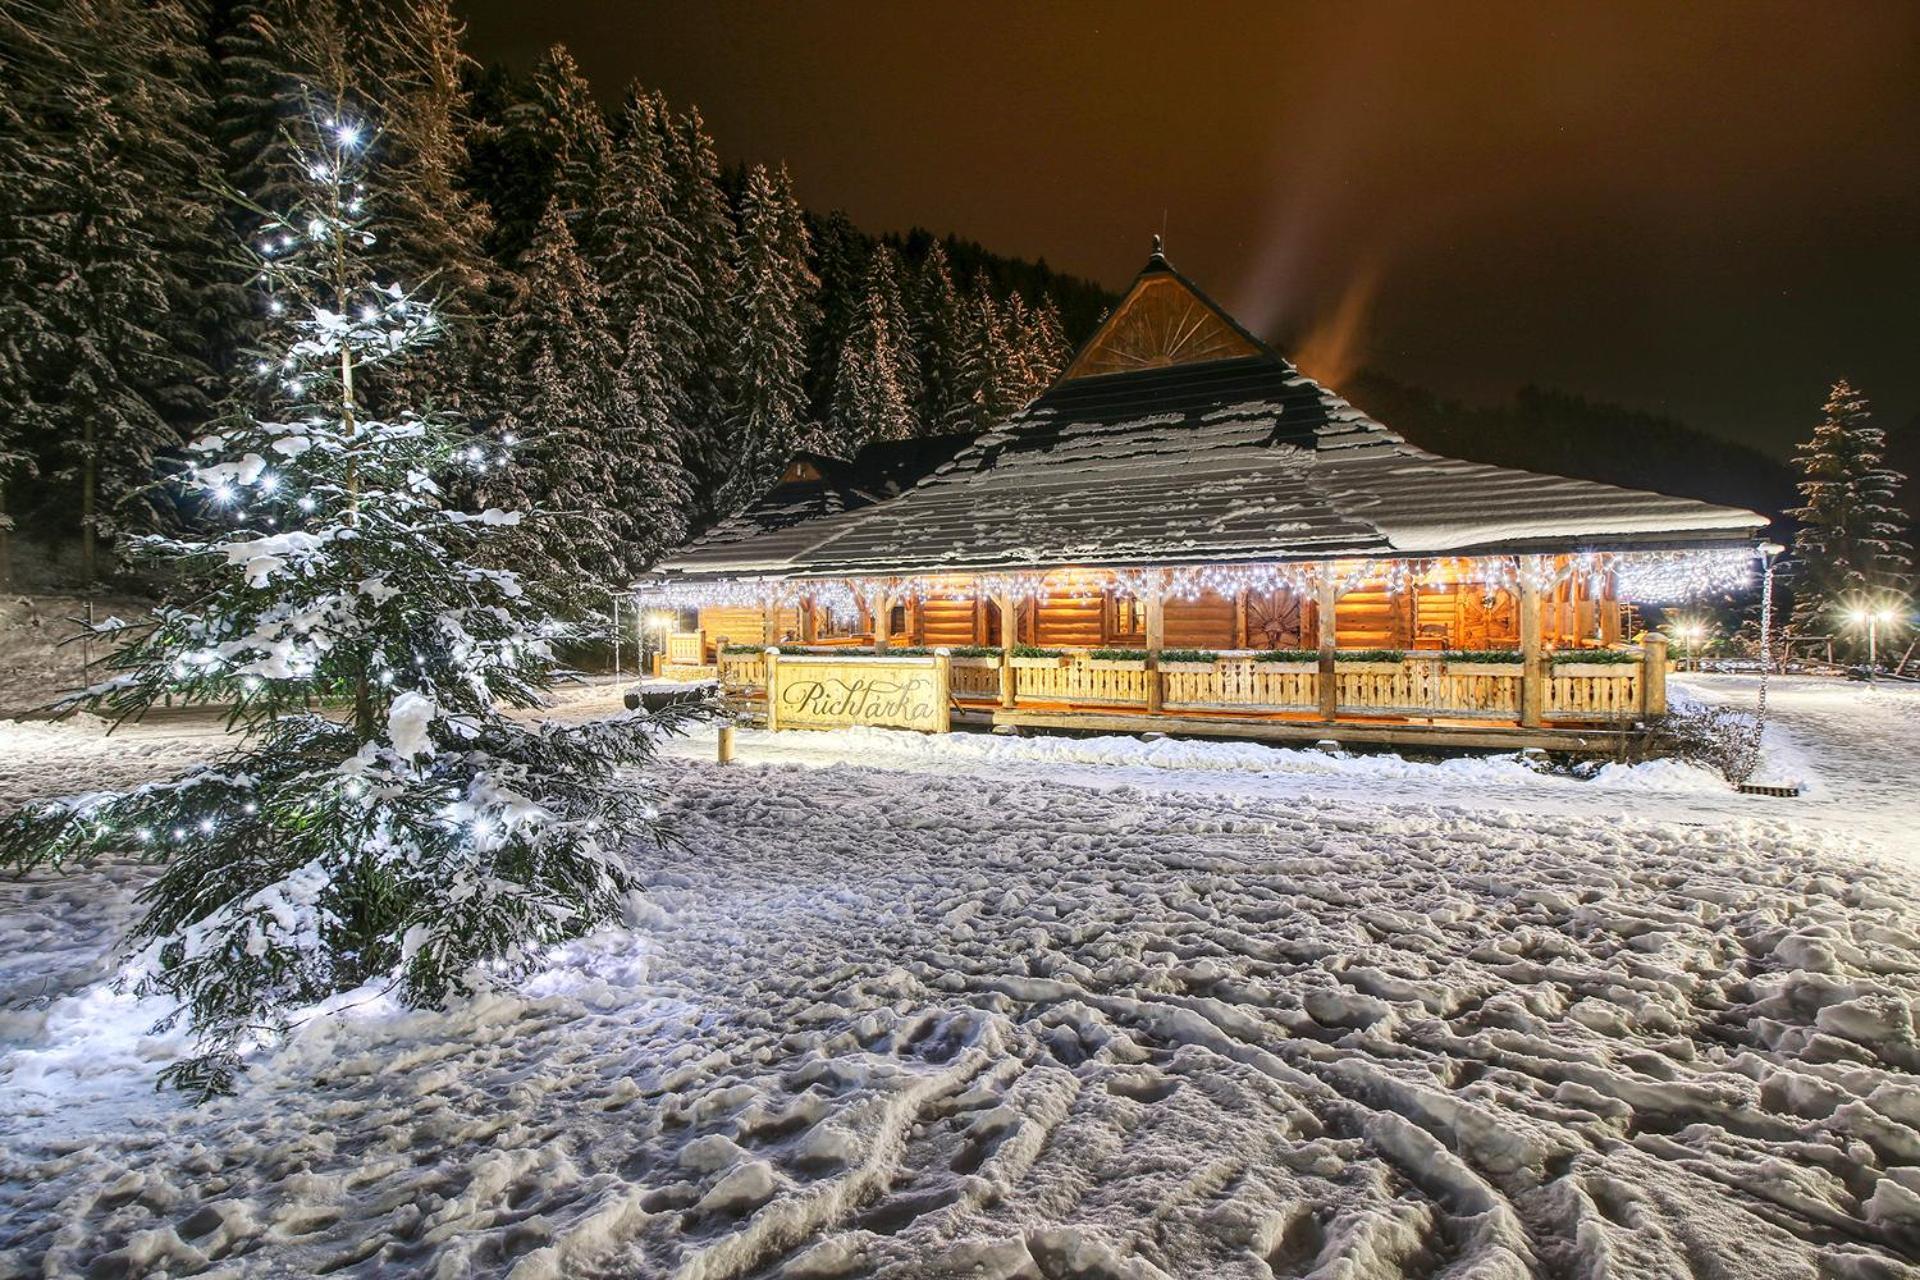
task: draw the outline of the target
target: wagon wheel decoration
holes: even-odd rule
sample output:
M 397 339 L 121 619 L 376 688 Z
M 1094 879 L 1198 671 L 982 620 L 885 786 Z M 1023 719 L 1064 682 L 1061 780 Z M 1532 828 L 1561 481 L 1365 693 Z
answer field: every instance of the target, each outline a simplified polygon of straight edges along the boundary
M 1251 646 L 1272 649 L 1299 647 L 1301 631 L 1301 600 L 1289 590 L 1282 588 L 1267 592 L 1248 591 L 1246 608 L 1248 641 Z
M 1144 279 L 1069 368 L 1066 379 L 1254 355 L 1259 350 L 1212 307 L 1199 299 L 1171 275 Z

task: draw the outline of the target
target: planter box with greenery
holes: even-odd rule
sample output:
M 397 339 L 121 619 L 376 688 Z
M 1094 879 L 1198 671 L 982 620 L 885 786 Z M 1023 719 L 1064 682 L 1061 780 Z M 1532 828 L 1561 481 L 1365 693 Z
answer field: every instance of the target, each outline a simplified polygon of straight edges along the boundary
M 1216 652 L 1192 649 L 1170 649 L 1162 651 L 1158 665 L 1160 671 L 1175 673 L 1208 674 L 1216 671 L 1221 656 Z
M 1594 649 L 1590 650 L 1559 650 L 1551 655 L 1551 673 L 1556 676 L 1593 676 L 1616 677 L 1628 674 L 1628 669 L 1640 662 L 1641 655 L 1631 651 Z
M 1056 669 L 1067 664 L 1067 654 L 1062 650 L 1038 648 L 1033 646 L 1017 645 L 1011 650 L 1010 663 L 1013 667 L 1025 669 Z
M 1306 649 L 1282 649 L 1265 651 L 1252 655 L 1251 660 L 1261 671 L 1276 674 L 1300 674 L 1317 673 L 1319 668 L 1319 651 Z
M 1379 649 L 1336 652 L 1335 657 L 1336 668 L 1339 672 L 1365 674 L 1394 674 L 1401 670 L 1405 655 L 1403 651 Z
M 1117 649 L 1100 649 L 1089 652 L 1085 663 L 1090 669 L 1110 671 L 1145 671 L 1147 654 L 1141 650 Z
M 1523 655 L 1518 650 L 1459 650 L 1445 652 L 1441 655 L 1447 668 L 1451 670 L 1465 668 L 1463 674 L 1519 675 L 1524 665 Z
M 950 661 L 954 666 L 979 667 L 999 667 L 1001 658 L 1001 651 L 998 647 L 986 646 L 956 646 L 949 651 Z

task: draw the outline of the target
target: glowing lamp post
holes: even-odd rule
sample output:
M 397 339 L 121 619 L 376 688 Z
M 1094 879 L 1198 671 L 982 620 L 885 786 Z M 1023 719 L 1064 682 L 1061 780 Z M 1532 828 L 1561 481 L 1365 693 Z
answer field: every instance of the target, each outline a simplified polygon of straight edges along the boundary
M 1672 629 L 1675 635 L 1683 642 L 1682 657 L 1682 667 L 1687 670 L 1697 671 L 1698 652 L 1697 648 L 1706 637 L 1708 629 L 1704 623 L 1696 619 L 1679 620 Z
M 1870 681 L 1874 679 L 1877 666 L 1877 633 L 1881 626 L 1893 624 L 1900 616 L 1895 610 L 1883 603 L 1869 606 L 1856 606 L 1848 611 L 1847 620 L 1856 627 L 1865 626 L 1868 634 L 1869 648 L 1869 658 L 1866 678 Z

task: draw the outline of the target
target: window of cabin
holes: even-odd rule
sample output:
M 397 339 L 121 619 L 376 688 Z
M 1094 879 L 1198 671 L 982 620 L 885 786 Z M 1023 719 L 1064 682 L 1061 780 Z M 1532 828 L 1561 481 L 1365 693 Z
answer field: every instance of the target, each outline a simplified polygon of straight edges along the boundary
M 1135 598 L 1109 594 L 1108 599 L 1109 606 L 1106 640 L 1113 643 L 1131 643 L 1142 646 L 1145 641 L 1145 605 Z
M 888 616 L 888 628 L 887 633 L 889 637 L 905 632 L 907 628 L 907 611 L 904 603 L 892 606 Z

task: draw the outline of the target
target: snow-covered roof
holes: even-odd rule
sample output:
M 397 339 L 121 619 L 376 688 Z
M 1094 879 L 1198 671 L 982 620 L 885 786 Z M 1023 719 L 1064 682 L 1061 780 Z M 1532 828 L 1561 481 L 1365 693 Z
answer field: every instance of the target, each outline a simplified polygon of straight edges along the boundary
M 1251 337 L 1157 255 L 1113 315 L 1049 391 L 901 495 L 864 508 L 811 519 L 757 536 L 697 543 L 666 559 L 659 571 L 678 575 L 890 573 L 1067 566 L 1710 546 L 1749 543 L 1769 521 L 1755 512 L 1689 499 L 1445 458 L 1416 448 Z

